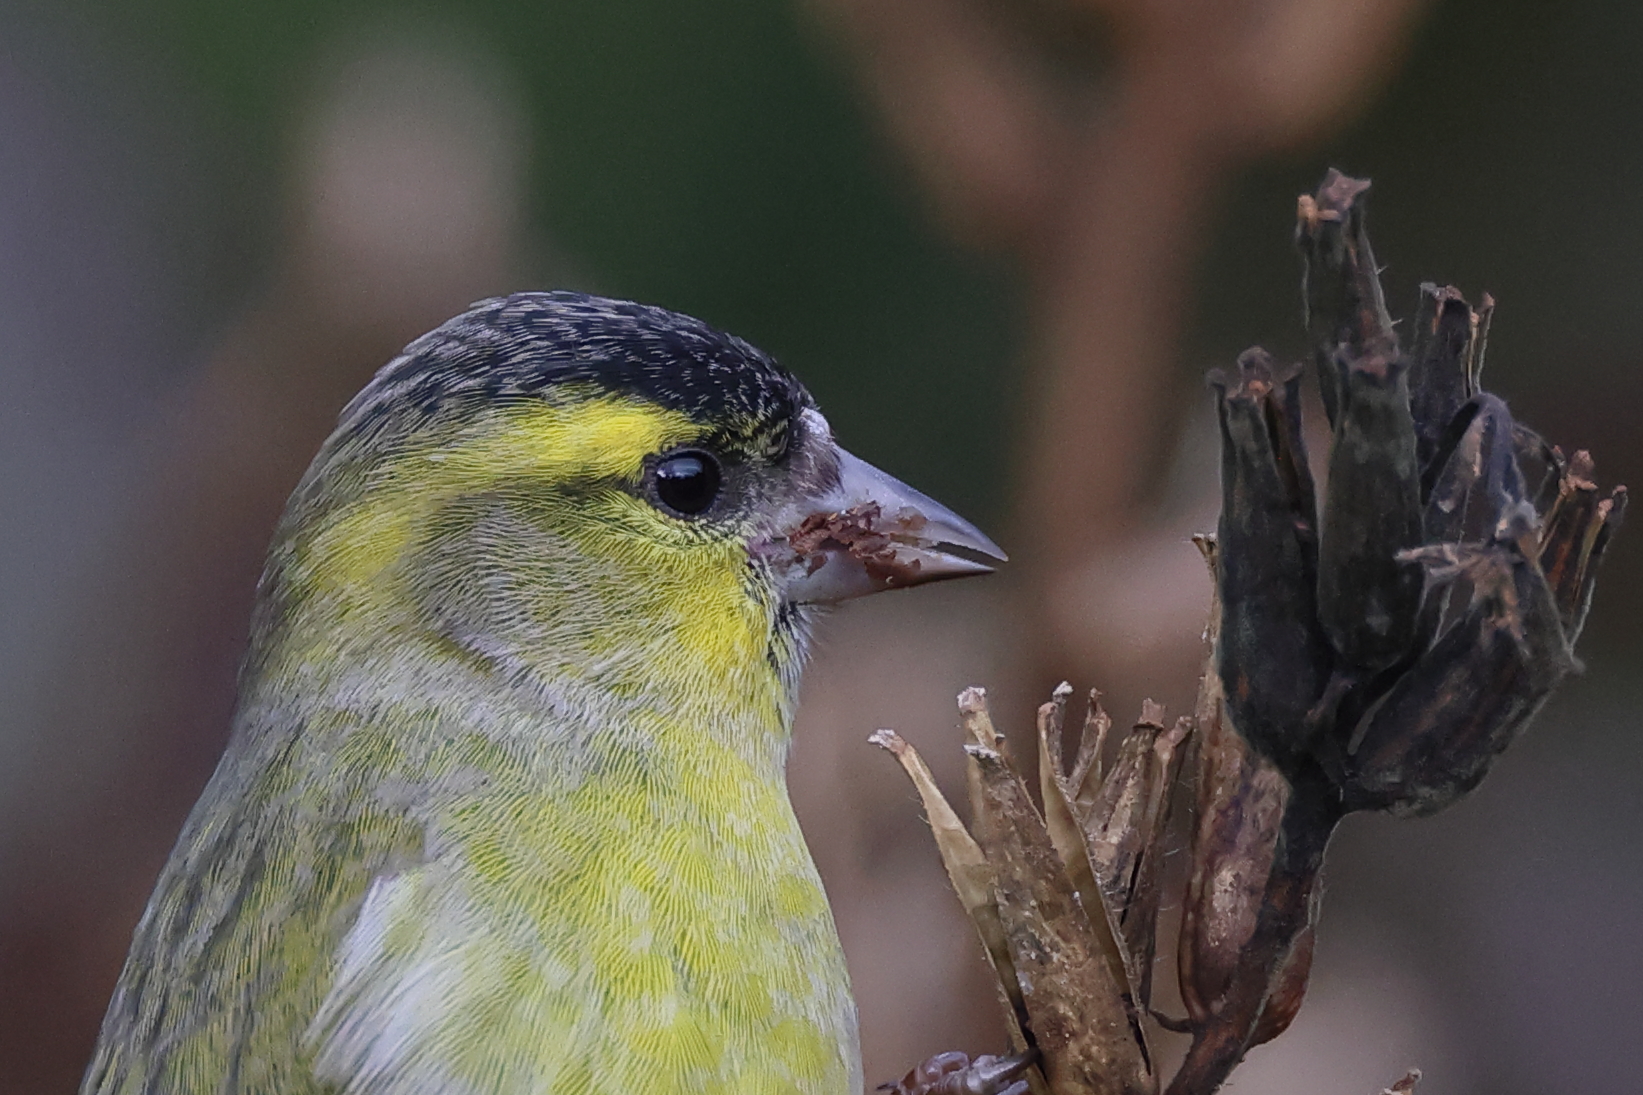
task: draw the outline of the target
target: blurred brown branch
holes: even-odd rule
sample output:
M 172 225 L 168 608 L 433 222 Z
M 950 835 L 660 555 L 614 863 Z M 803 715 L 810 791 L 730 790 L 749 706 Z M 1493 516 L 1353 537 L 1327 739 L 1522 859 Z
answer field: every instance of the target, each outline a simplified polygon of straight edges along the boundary
M 1050 681 L 1049 664 L 1090 668 L 1105 640 L 1091 628 L 1094 562 L 1115 566 L 1114 546 L 1142 534 L 1133 519 L 1143 492 L 1156 478 L 1157 438 L 1166 419 L 1185 288 L 1202 246 L 1208 213 L 1240 165 L 1316 137 L 1365 105 L 1390 73 L 1422 7 L 1419 0 L 1014 0 L 912 0 L 887 5 L 860 0 L 809 0 L 813 8 L 852 48 L 861 78 L 945 223 L 958 238 L 1002 252 L 1017 263 L 1027 279 L 1033 370 L 1017 504 L 1030 591 L 1026 611 L 1036 623 L 1033 677 Z

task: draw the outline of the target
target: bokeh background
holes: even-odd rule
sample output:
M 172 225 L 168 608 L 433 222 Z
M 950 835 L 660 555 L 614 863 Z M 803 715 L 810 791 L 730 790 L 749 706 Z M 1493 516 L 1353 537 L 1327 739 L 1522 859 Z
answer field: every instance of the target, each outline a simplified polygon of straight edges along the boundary
M 806 694 L 791 782 L 835 904 L 860 999 L 869 1078 L 887 1080 L 930 1052 L 999 1046 L 994 999 L 909 790 L 865 735 L 894 725 L 957 778 L 952 696 L 963 684 L 988 683 L 1002 720 L 1026 727 L 1035 699 L 1058 678 L 1104 688 L 1121 716 L 1150 694 L 1179 708 L 1190 696 L 1208 584 L 1187 536 L 1215 520 L 1214 439 L 1202 374 L 1256 341 L 1290 357 L 1302 350 L 1292 202 L 1332 165 L 1376 179 L 1371 218 L 1394 309 L 1408 314 L 1419 280 L 1449 281 L 1501 301 L 1489 352 L 1490 385 L 1554 442 L 1595 449 L 1604 482 L 1643 480 L 1643 202 L 1643 8 L 1611 0 L 699 0 L 278 0 L 0 0 L 0 1095 L 74 1091 L 136 918 L 178 827 L 221 749 L 260 556 L 279 507 L 344 400 L 403 343 L 476 298 L 521 287 L 565 286 L 662 303 L 728 327 L 771 350 L 809 381 L 846 444 L 993 529 L 1017 559 L 1008 576 L 853 604 L 828 624 Z M 1643 977 L 1643 724 L 1643 536 L 1619 537 L 1581 651 L 1587 664 L 1474 797 L 1430 821 L 1352 818 L 1333 847 L 1312 996 L 1289 1034 L 1252 1054 L 1231 1088 L 1270 1094 L 1374 1091 L 1417 1063 L 1443 1095 L 1636 1091 Z

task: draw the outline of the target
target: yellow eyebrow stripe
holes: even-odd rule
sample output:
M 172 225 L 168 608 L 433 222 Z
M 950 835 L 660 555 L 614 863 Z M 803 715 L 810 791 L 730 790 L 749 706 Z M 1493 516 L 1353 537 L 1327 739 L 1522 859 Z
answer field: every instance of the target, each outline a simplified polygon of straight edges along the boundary
M 702 428 L 683 413 L 632 400 L 604 397 L 566 404 L 534 402 L 501 416 L 501 425 L 477 437 L 465 435 L 444 446 L 421 453 L 422 459 L 443 464 L 442 480 L 472 487 L 520 475 L 563 481 L 594 479 L 636 480 L 646 456 L 699 435 Z
M 607 396 L 567 402 L 532 402 L 483 418 L 433 446 L 409 450 L 374 471 L 370 491 L 328 519 L 299 549 L 299 570 L 308 589 L 336 590 L 368 581 L 400 557 L 425 521 L 449 500 L 508 481 L 529 478 L 549 482 L 608 480 L 632 482 L 638 478 L 648 455 L 699 436 L 704 428 L 684 414 L 647 403 Z

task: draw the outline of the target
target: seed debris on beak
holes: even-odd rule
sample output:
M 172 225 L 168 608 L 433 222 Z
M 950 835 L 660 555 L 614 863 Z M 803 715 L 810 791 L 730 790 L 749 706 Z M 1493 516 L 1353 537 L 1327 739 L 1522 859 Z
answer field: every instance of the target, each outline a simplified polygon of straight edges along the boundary
M 840 448 L 837 484 L 805 505 L 803 514 L 769 543 L 768 552 L 784 576 L 786 598 L 793 603 L 827 604 L 891 589 L 989 573 L 1008 557 L 978 528 L 938 502 Z

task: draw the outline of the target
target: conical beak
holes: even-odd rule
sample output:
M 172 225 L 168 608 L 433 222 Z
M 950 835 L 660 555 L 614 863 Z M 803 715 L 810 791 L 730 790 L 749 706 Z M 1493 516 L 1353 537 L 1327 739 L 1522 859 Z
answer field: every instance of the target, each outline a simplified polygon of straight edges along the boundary
M 837 483 L 807 502 L 802 515 L 769 544 L 789 602 L 815 604 L 833 603 L 876 592 L 992 572 L 995 564 L 1007 560 L 1004 552 L 980 530 L 941 504 L 839 448 Z

